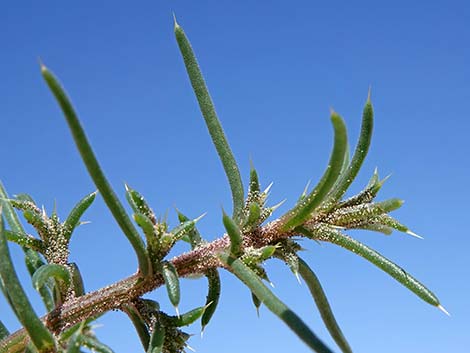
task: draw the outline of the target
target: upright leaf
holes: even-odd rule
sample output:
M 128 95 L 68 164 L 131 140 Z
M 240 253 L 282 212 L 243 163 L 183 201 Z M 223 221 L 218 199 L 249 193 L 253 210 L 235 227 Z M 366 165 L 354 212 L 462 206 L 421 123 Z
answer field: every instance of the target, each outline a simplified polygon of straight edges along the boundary
M 373 125 L 373 108 L 370 99 L 370 92 L 363 111 L 361 130 L 357 145 L 349 166 L 344 173 L 342 173 L 340 178 L 335 185 L 333 189 L 324 201 L 324 208 L 327 210 L 331 209 L 341 198 L 347 190 L 357 175 L 369 150 L 372 135 Z
M 280 219 L 283 223 L 282 230 L 290 230 L 303 223 L 311 216 L 311 214 L 315 209 L 321 203 L 340 175 L 341 170 L 344 162 L 347 149 L 347 134 L 346 127 L 342 118 L 334 112 L 332 112 L 331 119 L 334 130 L 334 144 L 329 163 L 320 181 L 311 193 L 307 196 L 283 217 Z
M 185 66 L 201 111 L 204 118 L 211 137 L 222 163 L 229 182 L 232 194 L 233 206 L 233 218 L 239 222 L 240 219 L 244 201 L 244 190 L 238 166 L 229 145 L 220 122 L 217 116 L 216 111 L 194 53 L 190 43 L 183 30 L 175 20 L 174 28 L 176 39 L 184 61 Z

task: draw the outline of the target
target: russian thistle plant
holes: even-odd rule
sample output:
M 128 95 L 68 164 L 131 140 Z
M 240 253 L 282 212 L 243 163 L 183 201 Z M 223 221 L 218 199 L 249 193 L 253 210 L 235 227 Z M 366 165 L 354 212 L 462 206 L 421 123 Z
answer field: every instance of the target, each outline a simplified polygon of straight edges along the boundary
M 267 259 L 277 259 L 285 263 L 296 277 L 306 283 L 327 329 L 342 352 L 353 352 L 334 316 L 319 280 L 312 269 L 299 255 L 299 240 L 304 238 L 336 244 L 362 257 L 383 270 L 426 302 L 445 311 L 436 296 L 417 280 L 397 265 L 366 245 L 345 234 L 346 229 L 363 229 L 389 234 L 396 230 L 418 237 L 413 231 L 388 214 L 403 205 L 400 199 L 375 200 L 384 182 L 375 171 L 366 187 L 355 196 L 344 199 L 344 195 L 358 174 L 369 149 L 373 127 L 373 109 L 369 93 L 363 112 L 360 136 L 351 157 L 345 123 L 338 113 L 331 111 L 334 141 L 330 159 L 322 177 L 313 189 L 306 188 L 292 208 L 277 219 L 266 222 L 278 205 L 267 205 L 270 186 L 262 190 L 256 170 L 252 165 L 246 194 L 238 167 L 223 130 L 191 46 L 183 30 L 175 21 L 175 36 L 192 86 L 209 132 L 226 174 L 232 194 L 233 210 L 229 216 L 223 209 L 221 219 L 227 233 L 212 242 L 206 242 L 197 230 L 197 223 L 201 217 L 192 219 L 178 211 L 179 224 L 173 227 L 157 216 L 139 192 L 125 184 L 125 197 L 133 211 L 132 217 L 128 215 L 101 168 L 76 113 L 59 81 L 47 67 L 41 64 L 41 73 L 47 85 L 60 106 L 84 163 L 98 191 L 85 195 L 62 222 L 55 208 L 49 216 L 29 195 L 21 194 L 11 199 L 0 182 L 0 288 L 23 328 L 11 334 L 0 320 L 0 353 L 80 352 L 82 347 L 98 352 L 112 352 L 111 348 L 99 341 L 93 332 L 91 323 L 109 310 L 120 310 L 130 318 L 146 353 L 175 353 L 184 351 L 190 336 L 182 328 L 200 320 L 203 331 L 216 311 L 221 289 L 219 273 L 220 268 L 229 271 L 248 287 L 252 294 L 253 303 L 257 309 L 263 305 L 275 314 L 308 346 L 315 352 L 332 352 L 299 317 L 265 285 L 270 280 L 263 265 Z M 82 216 L 95 200 L 97 193 L 101 196 L 135 251 L 139 266 L 136 274 L 96 291 L 86 293 L 78 265 L 69 261 L 69 244 L 74 231 L 81 223 Z M 40 295 L 48 312 L 43 318 L 37 316 L 18 279 L 9 254 L 8 241 L 18 243 L 24 251 L 26 264 L 34 287 Z M 180 313 L 180 278 L 196 275 L 206 276 L 208 285 L 206 301 L 192 311 Z M 165 313 L 156 301 L 143 298 L 144 294 L 164 286 L 170 301 L 175 308 L 176 315 Z M 169 259 L 168 254 L 177 242 L 186 242 L 192 251 Z M 37 235 L 26 234 L 16 211 L 21 212 L 25 220 L 34 227 Z

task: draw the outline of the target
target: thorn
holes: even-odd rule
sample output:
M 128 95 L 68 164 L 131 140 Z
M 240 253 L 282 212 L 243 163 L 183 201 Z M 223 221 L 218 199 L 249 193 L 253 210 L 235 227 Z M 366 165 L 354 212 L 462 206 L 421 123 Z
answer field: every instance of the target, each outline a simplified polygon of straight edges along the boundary
M 80 221 L 79 224 L 79 226 L 89 224 L 92 222 L 90 221 Z
M 204 330 L 206 326 L 205 325 L 201 327 L 201 333 L 200 334 L 202 340 L 204 335 Z
M 301 197 L 305 197 L 307 194 L 308 190 L 310 186 L 311 180 L 308 180 L 308 181 L 301 196 Z
M 174 10 L 172 14 L 173 14 L 174 23 L 174 27 L 175 29 L 179 27 L 180 27 L 176 19 L 176 16 Z
M 269 282 L 270 286 L 273 288 L 275 288 L 275 286 L 270 280 Z
M 190 346 L 186 344 L 186 348 L 187 348 L 193 352 L 196 352 L 196 350 Z
M 130 189 L 129 185 L 125 182 L 124 184 L 126 192 L 129 192 L 130 190 Z
M 271 212 L 275 212 L 274 211 L 285 203 L 287 199 L 285 199 L 283 200 L 277 204 L 273 206 L 269 209 L 271 209 Z
M 423 237 L 409 230 L 405 232 L 410 235 L 419 239 L 424 239 Z
M 371 99 L 371 85 L 369 85 L 368 93 L 367 102 L 370 103 Z
M 294 274 L 299 284 L 301 285 L 302 283 L 299 276 L 298 272 L 294 272 Z
M 43 62 L 41 58 L 41 57 L 38 56 L 38 61 L 41 71 L 43 72 L 47 70 L 47 68 Z
M 271 182 L 268 186 L 263 192 L 264 194 L 268 194 L 273 184 L 273 182 Z
M 330 107 L 330 115 L 337 114 L 333 107 Z
M 260 316 L 259 307 L 256 307 L 256 310 L 258 318 L 260 318 Z
M 204 213 L 192 221 L 194 221 L 196 223 L 201 219 L 208 213 L 206 212 Z
M 451 316 L 447 310 L 441 305 L 440 304 L 436 307 L 450 317 Z
M 44 205 L 42 205 L 42 217 L 45 218 L 47 217 L 46 211 Z
M 179 311 L 178 306 L 175 306 L 175 310 L 178 318 L 180 318 L 180 314 Z

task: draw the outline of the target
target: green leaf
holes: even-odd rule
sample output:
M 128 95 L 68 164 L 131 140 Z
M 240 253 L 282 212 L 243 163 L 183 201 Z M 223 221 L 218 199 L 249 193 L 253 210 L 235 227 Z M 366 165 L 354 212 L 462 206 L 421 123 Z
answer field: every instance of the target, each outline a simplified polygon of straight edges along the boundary
M 64 283 L 68 287 L 71 281 L 71 277 L 68 269 L 64 266 L 56 264 L 47 264 L 40 267 L 35 273 L 32 278 L 34 289 L 38 289 L 44 286 L 49 279 L 53 278 Z
M 85 197 L 77 203 L 77 205 L 73 208 L 65 221 L 63 226 L 64 230 L 64 237 L 69 240 L 73 231 L 79 224 L 80 219 L 84 213 L 91 205 L 95 199 L 97 192 L 93 192 Z
M 106 178 L 96 158 L 74 109 L 64 90 L 54 75 L 42 64 L 41 69 L 42 75 L 47 84 L 60 106 L 66 119 L 75 142 L 84 163 L 91 177 L 112 214 L 123 232 L 130 242 L 138 258 L 139 265 L 139 269 L 143 276 L 149 275 L 151 271 L 150 263 L 147 254 L 144 243 L 128 216 L 124 208 Z
M 315 274 L 305 261 L 299 257 L 299 273 L 306 283 L 318 308 L 324 323 L 330 334 L 342 351 L 344 353 L 353 353 L 337 322 L 332 311 L 325 293 L 324 292 L 320 282 Z
M 162 353 L 163 351 L 163 347 L 165 339 L 165 328 L 157 321 L 154 326 L 152 332 L 152 334 L 150 338 L 150 342 L 148 348 L 146 352 L 149 353 Z
M 262 303 L 260 299 L 252 292 L 251 293 L 252 301 L 254 306 L 255 306 L 258 317 L 259 317 L 259 309 Z
M 348 168 L 341 176 L 327 197 L 324 202 L 324 209 L 328 210 L 334 207 L 335 205 L 342 197 L 356 177 L 368 152 L 370 145 L 373 127 L 373 108 L 370 99 L 370 93 L 363 111 L 361 130 L 358 142 L 354 153 Z
M 182 314 L 176 317 L 170 317 L 171 322 L 173 326 L 180 327 L 187 326 L 191 324 L 197 320 L 202 316 L 206 309 L 206 308 L 211 305 L 209 303 L 208 306 L 199 307 L 192 310 L 188 312 Z
M 180 290 L 179 279 L 177 271 L 173 264 L 170 262 L 166 261 L 162 263 L 162 275 L 164 279 L 166 285 L 168 296 L 179 317 L 178 307 L 180 300 Z
M 315 208 L 321 204 L 327 194 L 331 189 L 340 175 L 347 150 L 347 134 L 346 127 L 342 118 L 334 112 L 332 112 L 331 119 L 334 130 L 334 144 L 329 163 L 320 181 L 311 193 L 307 196 L 284 216 L 281 218 L 282 226 L 282 230 L 290 230 L 303 223 L 310 217 Z
M 148 248 L 150 253 L 155 254 L 159 254 L 160 250 L 160 245 L 158 239 L 158 235 L 152 222 L 150 218 L 143 214 L 139 213 L 134 213 L 133 217 L 135 221 L 142 229 L 146 238 Z
M 28 333 L 33 343 L 40 353 L 47 352 L 55 348 L 55 344 L 53 336 L 40 320 L 34 311 L 18 279 L 12 263 L 4 231 L 2 211 L 0 206 L 0 276 L 5 290 L 13 306 L 14 311 L 18 319 Z
M 238 166 L 228 143 L 221 125 L 216 113 L 215 108 L 207 88 L 196 58 L 190 43 L 183 30 L 175 20 L 174 28 L 176 39 L 184 61 L 185 66 L 201 111 L 206 123 L 209 132 L 218 154 L 222 163 L 229 182 L 232 194 L 233 206 L 233 218 L 239 222 L 244 202 L 244 190 Z
M 303 227 L 299 227 L 299 232 L 309 237 L 315 238 L 322 241 L 326 241 L 340 246 L 360 256 L 369 261 L 387 273 L 422 299 L 432 305 L 441 308 L 438 298 L 420 282 L 409 274 L 403 269 L 377 252 L 358 241 L 335 230 L 325 226 L 321 226 L 323 227 L 319 230 L 322 234 L 320 238 L 315 235 L 316 230 L 310 230 Z
M 206 327 L 216 310 L 219 301 L 221 290 L 221 285 L 219 273 L 217 268 L 211 268 L 206 272 L 206 276 L 208 281 L 208 293 L 206 297 L 206 309 L 203 314 L 201 318 L 201 324 L 202 328 L 201 331 L 204 332 L 205 327 Z
M 202 239 L 196 227 L 194 227 L 189 230 L 187 234 L 189 237 L 190 242 L 192 249 L 194 249 L 201 244 L 203 240 Z M 184 223 L 190 221 L 190 219 L 179 211 L 177 209 L 178 218 L 181 223 Z
M 112 349 L 106 345 L 101 342 L 100 342 L 94 337 L 82 335 L 80 339 L 82 345 L 87 348 L 92 350 L 93 352 L 100 353 L 114 353 Z
M 140 193 L 135 190 L 131 188 L 125 183 L 126 193 L 126 198 L 131 207 L 135 213 L 139 213 L 143 214 L 149 218 L 153 224 L 158 224 L 154 213 L 144 198 Z
M 247 231 L 251 231 L 253 229 L 257 226 L 258 226 L 261 216 L 262 211 L 260 205 L 256 202 L 251 202 L 249 206 L 248 213 L 246 220 L 243 225 L 243 228 L 247 230 Z
M 149 346 L 150 338 L 150 334 L 147 325 L 136 308 L 132 305 L 124 305 L 122 310 L 127 314 L 134 326 L 142 344 L 143 347 L 146 351 Z
M 85 294 L 83 279 L 77 264 L 75 263 L 70 263 L 69 266 L 70 267 L 71 277 L 74 289 L 75 295 L 77 297 L 81 296 Z
M 10 335 L 9 331 L 8 330 L 3 323 L 3 322 L 0 321 L 0 340 L 1 340 Z
M 8 230 L 5 230 L 5 235 L 8 241 L 11 241 L 16 243 L 23 247 L 29 248 L 35 251 L 41 252 L 42 253 L 45 251 L 43 242 L 42 241 L 24 233 L 16 232 Z
M 263 303 L 268 309 L 276 315 L 303 341 L 314 351 L 321 353 L 332 352 L 308 327 L 303 321 L 280 300 L 264 285 L 257 275 L 244 264 L 241 260 L 224 253 L 218 255 L 220 260 L 229 268 L 231 272 L 243 282 Z
M 242 251 L 243 236 L 239 228 L 233 219 L 230 217 L 223 211 L 223 223 L 228 235 L 230 239 L 230 251 L 233 256 L 237 257 L 241 255 Z

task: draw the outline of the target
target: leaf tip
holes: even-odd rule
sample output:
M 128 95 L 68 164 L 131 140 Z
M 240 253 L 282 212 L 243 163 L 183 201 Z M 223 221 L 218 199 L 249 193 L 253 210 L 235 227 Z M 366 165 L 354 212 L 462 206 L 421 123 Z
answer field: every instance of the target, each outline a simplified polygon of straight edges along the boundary
M 448 316 L 450 317 L 451 316 L 449 312 L 440 304 L 436 307 L 443 312 Z
M 180 29 L 180 27 L 177 21 L 175 12 L 173 10 L 173 13 L 171 14 L 173 14 L 174 28 L 176 31 L 179 27 Z
M 419 239 L 424 239 L 423 237 L 415 233 L 410 230 L 408 230 L 407 229 L 406 234 L 408 234 Z

